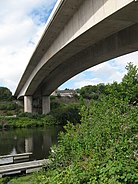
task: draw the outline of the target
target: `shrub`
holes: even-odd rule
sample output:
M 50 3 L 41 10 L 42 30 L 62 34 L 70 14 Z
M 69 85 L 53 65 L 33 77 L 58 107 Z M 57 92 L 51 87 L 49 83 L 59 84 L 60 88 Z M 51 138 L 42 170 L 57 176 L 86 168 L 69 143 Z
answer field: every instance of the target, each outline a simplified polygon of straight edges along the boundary
M 12 98 L 12 94 L 10 90 L 8 88 L 4 87 L 0 87 L 0 100 L 11 100 Z
M 60 108 L 54 110 L 50 113 L 53 117 L 57 118 L 56 119 L 59 123 L 59 124 L 63 125 L 67 124 L 68 120 L 69 121 L 75 124 L 80 122 L 79 107 L 76 105 L 72 105 L 74 104 L 70 105 Z
M 40 120 L 42 120 L 44 125 L 56 125 L 60 124 L 54 116 L 50 115 L 47 115 Z
M 137 144 L 138 142 L 137 135 L 138 113 L 137 115 L 138 106 L 133 107 L 128 105 L 127 102 L 115 98 L 111 98 L 102 98 L 99 102 L 93 101 L 91 103 L 88 107 L 83 106 L 81 112 L 82 117 L 81 120 L 81 124 L 73 125 L 70 123 L 65 126 L 65 133 L 60 134 L 58 146 L 55 146 L 52 148 L 51 159 L 53 161 L 49 170 L 45 173 L 46 183 L 52 184 L 57 183 L 66 183 L 70 184 L 77 183 L 86 183 L 90 184 L 92 183 L 97 184 L 95 183 L 105 184 L 109 183 L 126 184 L 135 184 L 138 182 L 137 167 L 137 159 L 134 155 L 134 152 L 137 152 Z

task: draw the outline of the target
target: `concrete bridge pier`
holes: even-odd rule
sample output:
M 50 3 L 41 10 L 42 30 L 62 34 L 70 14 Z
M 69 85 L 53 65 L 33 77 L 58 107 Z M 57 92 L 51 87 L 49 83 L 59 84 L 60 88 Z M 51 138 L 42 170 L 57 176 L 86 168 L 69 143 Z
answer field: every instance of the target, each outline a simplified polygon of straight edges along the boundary
M 32 105 L 32 96 L 24 96 L 24 112 L 32 113 L 32 108 L 33 110 Z
M 33 97 L 31 96 L 24 96 L 24 112 L 33 113 Z M 50 96 L 43 96 L 42 99 L 42 114 L 48 114 L 50 111 Z
M 48 114 L 50 111 L 50 96 L 43 96 L 42 99 L 42 114 Z

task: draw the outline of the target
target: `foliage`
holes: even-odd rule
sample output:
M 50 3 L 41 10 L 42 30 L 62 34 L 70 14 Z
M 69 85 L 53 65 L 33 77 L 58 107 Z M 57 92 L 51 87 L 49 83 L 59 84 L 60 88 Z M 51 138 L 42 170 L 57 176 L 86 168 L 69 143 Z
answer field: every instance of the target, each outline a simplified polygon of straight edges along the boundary
M 0 87 L 0 100 L 11 100 L 12 98 L 12 94 L 10 90 L 8 88 L 4 87 Z
M 38 184 L 36 183 L 35 182 L 35 178 L 34 180 L 35 176 L 34 178 L 30 175 L 29 175 L 25 177 L 18 177 L 20 178 L 16 177 L 7 183 L 10 184 Z M 3 184 L 4 184 L 4 183 L 3 182 Z
M 129 102 L 129 104 L 134 104 L 138 103 L 138 68 L 131 63 L 128 63 L 128 65 L 126 67 L 127 72 L 123 78 L 121 83 L 114 82 L 111 84 L 103 85 L 105 84 L 100 84 L 92 86 L 91 85 L 83 87 L 79 90 L 79 92 L 82 97 L 90 100 L 91 99 L 97 100 L 104 96 L 110 95 L 116 97 L 116 98 L 125 100 Z
M 0 184 L 7 184 L 10 180 L 10 178 L 8 177 L 3 177 L 5 178 L 0 178 Z
M 17 104 L 13 103 L 1 103 L 0 106 L 0 110 L 9 110 L 7 111 L 11 110 L 15 110 L 17 108 Z
M 123 78 L 121 83 L 119 84 L 116 82 L 112 83 L 114 84 L 109 85 L 109 83 L 106 87 L 105 92 L 108 96 L 109 95 L 113 96 L 119 99 L 125 100 L 129 102 L 129 104 L 133 104 L 134 105 L 138 103 L 138 68 L 131 63 L 128 63 L 127 67 L 126 65 L 127 73 Z
M 138 183 L 137 166 L 138 161 L 137 156 L 138 134 L 137 136 L 138 124 L 138 107 L 136 103 L 134 104 L 134 99 L 137 100 L 137 84 L 136 80 L 132 80 L 133 76 L 137 76 L 135 67 L 128 63 L 128 73 L 124 77 L 121 83 L 119 84 L 115 82 L 110 85 L 106 85 L 104 92 L 97 101 L 93 100 L 91 101 L 90 105 L 82 106 L 81 113 L 81 124 L 73 125 L 70 123 L 65 126 L 66 133 L 60 133 L 58 145 L 53 147 L 50 158 L 53 161 L 48 171 L 44 173 L 37 175 L 36 180 L 38 182 L 50 184 L 57 184 L 61 183 L 74 184 L 80 183 L 97 184 L 109 184 L 107 183 L 116 184 L 134 184 Z
M 41 127 L 49 125 L 55 125 L 59 123 L 57 121 L 53 116 L 49 115 L 45 115 L 47 116 L 33 117 L 32 119 L 32 116 L 28 117 L 27 116 L 21 117 L 22 116 L 18 117 L 19 116 L 15 117 L 0 117 L 0 129 L 3 128 L 24 128 L 37 127 Z
M 75 104 L 71 104 L 71 105 L 62 106 L 62 108 L 58 108 L 54 110 L 50 113 L 59 123 L 59 124 L 63 125 L 67 124 L 68 120 L 69 121 L 75 124 L 76 123 L 80 122 L 79 107 L 79 106 Z
M 18 114 L 18 117 L 25 117 L 33 119 L 38 119 L 44 116 L 45 115 L 41 115 L 37 113 L 36 113 L 22 112 Z
M 138 103 L 138 68 L 131 63 L 130 63 L 126 66 L 127 72 L 127 74 L 123 77 L 121 85 L 122 87 L 122 92 L 124 96 L 122 96 L 130 101 L 128 102 L 132 104 L 134 103 Z
M 100 98 L 98 97 L 102 94 L 106 94 L 105 93 L 106 86 L 105 85 L 101 83 L 101 84 L 91 86 L 91 85 L 86 86 L 81 88 L 79 91 L 80 94 L 83 98 L 90 99 L 88 100 L 92 99 L 96 100 Z
M 52 147 L 51 152 L 50 158 L 52 162 L 47 170 L 32 175 L 32 183 L 51 184 L 96 184 L 138 184 L 138 177 L 137 173 L 138 165 L 138 159 L 136 156 L 138 141 L 138 136 L 137 132 L 138 126 L 138 105 L 130 106 L 127 102 L 114 97 L 108 96 L 109 97 L 104 97 L 97 101 L 92 100 L 89 106 L 82 106 L 81 111 L 81 124 L 74 125 L 69 122 L 65 127 L 65 132 L 60 133 L 58 145 Z M 21 180 L 17 180 L 18 182 L 19 184 Z
M 54 178 L 56 177 L 55 183 L 62 181 L 61 183 L 117 183 L 124 183 L 133 184 L 138 182 L 137 167 L 137 160 L 134 156 L 134 152 L 138 151 L 137 150 L 137 145 L 138 141 L 137 139 L 138 111 L 138 107 L 129 106 L 126 102 L 111 97 L 109 98 L 104 98 L 99 102 L 92 101 L 90 107 L 83 107 L 81 114 L 82 114 L 81 125 L 79 124 L 75 126 L 69 123 L 67 126 L 65 126 L 66 133 L 61 133 L 60 136 L 59 142 L 57 147 L 52 148 L 53 151 L 51 157 L 53 163 L 51 166 L 52 171 L 46 172 L 47 183 L 54 183 Z
M 0 129 L 7 128 L 23 128 L 28 127 L 26 128 L 33 127 L 40 127 L 50 125 L 65 125 L 69 121 L 73 123 L 76 123 L 80 121 L 79 108 L 77 105 L 73 105 L 67 105 L 61 108 L 61 107 L 54 110 L 49 114 L 48 115 L 44 115 L 28 113 L 20 113 L 16 116 L 0 116 Z
M 20 108 L 15 101 L 10 90 L 8 88 L 4 87 L 0 87 L 0 115 L 15 115 Z

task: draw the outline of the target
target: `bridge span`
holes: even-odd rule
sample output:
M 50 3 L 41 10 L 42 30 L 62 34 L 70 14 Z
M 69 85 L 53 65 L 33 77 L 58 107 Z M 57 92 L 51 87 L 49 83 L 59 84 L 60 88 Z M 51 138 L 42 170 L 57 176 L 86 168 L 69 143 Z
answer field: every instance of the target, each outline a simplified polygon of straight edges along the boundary
M 24 111 L 27 112 L 39 111 L 41 105 L 42 107 L 42 113 L 47 114 L 50 110 L 50 101 L 49 97 L 51 93 L 67 80 L 79 73 L 91 67 L 106 61 L 125 54 L 133 52 L 138 50 L 138 0 L 76 0 L 78 1 L 70 0 L 58 0 L 56 5 L 49 18 L 44 32 L 29 62 L 16 90 L 15 95 L 17 99 L 24 98 Z

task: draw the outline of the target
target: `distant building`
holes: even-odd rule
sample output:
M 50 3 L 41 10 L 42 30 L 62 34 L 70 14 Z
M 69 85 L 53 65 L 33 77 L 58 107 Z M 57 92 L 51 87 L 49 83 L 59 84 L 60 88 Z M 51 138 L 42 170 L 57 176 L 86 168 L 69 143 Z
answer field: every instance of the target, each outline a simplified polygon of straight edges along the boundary
M 74 95 L 77 95 L 77 92 L 73 89 L 67 89 L 63 90 L 57 90 L 52 93 L 53 96 L 57 96 L 66 97 L 71 97 L 69 98 L 74 97 Z

